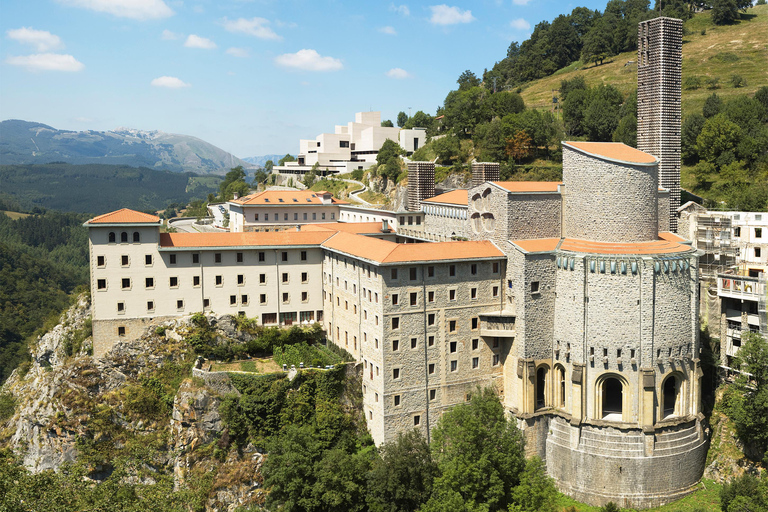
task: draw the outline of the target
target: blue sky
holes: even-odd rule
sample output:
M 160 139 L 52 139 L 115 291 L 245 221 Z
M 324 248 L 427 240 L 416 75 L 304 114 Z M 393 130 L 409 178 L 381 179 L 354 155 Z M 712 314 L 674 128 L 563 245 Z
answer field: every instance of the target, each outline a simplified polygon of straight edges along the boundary
M 504 56 L 510 41 L 527 39 L 534 25 L 580 6 L 602 10 L 606 0 L 571 3 L 548 0 L 488 0 L 439 3 L 398 1 L 206 0 L 0 0 L 0 119 L 23 119 L 71 130 L 107 130 L 123 127 L 179 133 L 199 137 L 241 157 L 269 154 L 297 153 L 299 138 L 310 138 L 352 120 L 355 111 L 381 110 L 383 119 L 394 119 L 400 110 L 435 112 L 463 70 L 470 69 L 479 75 Z

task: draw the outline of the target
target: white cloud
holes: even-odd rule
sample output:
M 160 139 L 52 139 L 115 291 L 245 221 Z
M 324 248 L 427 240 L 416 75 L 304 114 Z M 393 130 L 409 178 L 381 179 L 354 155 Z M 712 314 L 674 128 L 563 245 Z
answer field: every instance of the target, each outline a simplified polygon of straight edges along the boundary
M 389 35 L 397 35 L 397 33 L 395 29 L 391 26 L 386 26 L 379 28 L 379 32 Z
M 226 50 L 226 54 L 236 57 L 242 58 L 246 58 L 249 57 L 249 53 L 247 49 L 245 48 L 231 47 Z
M 409 16 L 410 12 L 409 8 L 405 5 L 399 5 L 391 4 L 390 6 L 390 10 L 395 12 L 403 16 Z
M 65 54 L 43 53 L 24 56 L 7 57 L 6 63 L 17 66 L 23 67 L 31 71 L 59 71 L 74 72 L 83 70 L 85 66 L 71 55 Z
M 95 122 L 95 119 L 90 118 L 81 116 L 79 116 L 74 118 L 75 121 L 81 123 L 91 123 Z
M 265 18 L 255 17 L 251 19 L 240 18 L 236 20 L 229 20 L 224 17 L 223 24 L 224 28 L 230 32 L 247 34 L 261 39 L 270 40 L 282 40 L 282 37 L 275 33 L 269 26 L 270 22 Z
M 185 47 L 193 48 L 208 49 L 213 49 L 218 46 L 212 40 L 192 34 L 190 34 L 187 38 L 184 44 Z
M 432 15 L 429 21 L 434 24 L 439 25 L 450 25 L 462 23 L 468 23 L 474 21 L 475 19 L 472 15 L 470 10 L 462 10 L 457 7 L 440 4 L 442 5 L 430 6 Z
M 99 12 L 104 12 L 115 16 L 140 20 L 156 19 L 172 16 L 175 12 L 162 0 L 58 0 L 62 3 L 70 6 L 83 8 Z
M 386 76 L 390 78 L 397 79 L 406 79 L 411 77 L 410 73 L 401 68 L 393 68 L 386 72 Z
M 529 0 L 513 0 L 513 4 L 522 6 L 526 5 L 531 1 Z
M 514 20 L 510 22 L 511 27 L 520 30 L 529 30 L 531 26 L 529 22 L 522 18 L 519 18 Z
M 291 54 L 284 54 L 275 58 L 275 63 L 283 67 L 292 68 L 310 71 L 336 71 L 342 69 L 343 65 L 340 60 L 326 56 L 321 56 L 318 52 L 313 49 L 302 49 L 295 53 Z
M 174 89 L 190 87 L 190 84 L 184 82 L 176 77 L 165 76 L 161 76 L 152 80 L 150 85 L 157 87 L 162 87 Z
M 297 23 L 293 22 L 287 22 L 277 19 L 275 20 L 275 24 L 277 27 L 284 28 L 296 28 L 298 27 Z
M 47 31 L 31 29 L 31 28 L 24 27 L 17 29 L 11 29 L 6 32 L 8 38 L 24 44 L 29 44 L 35 46 L 37 51 L 44 52 L 63 46 L 59 37 Z
M 167 29 L 164 29 L 160 37 L 164 40 L 177 40 L 183 38 L 183 34 L 173 32 Z

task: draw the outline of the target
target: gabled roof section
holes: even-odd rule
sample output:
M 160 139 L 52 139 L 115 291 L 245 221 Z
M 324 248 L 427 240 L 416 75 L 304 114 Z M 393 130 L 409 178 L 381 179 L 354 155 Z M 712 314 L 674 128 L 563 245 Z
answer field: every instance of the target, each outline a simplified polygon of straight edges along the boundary
M 431 203 L 450 204 L 460 206 L 468 206 L 468 190 L 459 189 L 430 198 L 422 200 L 422 202 Z
M 303 205 L 323 205 L 322 201 L 319 196 L 329 193 L 325 191 L 316 192 L 309 190 L 267 190 L 246 196 L 230 201 L 232 203 L 243 206 L 256 205 L 290 205 L 294 206 Z M 331 197 L 331 204 L 350 204 L 347 202 Z
M 402 244 L 348 233 L 339 232 L 322 244 L 325 248 L 338 251 L 349 255 L 383 264 L 458 260 L 496 258 L 503 258 L 504 254 L 491 241 L 468 241 Z
M 658 240 L 630 243 L 620 243 L 600 242 L 571 238 L 560 238 L 509 240 L 512 244 L 525 253 L 531 253 L 552 252 L 558 250 L 579 253 L 613 255 L 657 255 L 682 253 L 694 251 L 690 245 L 686 245 L 686 241 L 675 234 L 668 232 L 660 232 Z
M 538 193 L 557 193 L 558 189 L 562 182 L 529 181 L 500 181 L 491 183 L 511 193 L 529 193 L 533 192 Z
M 544 239 L 537 239 L 517 240 L 509 241 L 527 253 L 547 252 L 554 251 L 557 247 L 561 240 L 560 238 L 548 238 Z
M 387 234 L 382 232 L 382 222 L 350 222 L 348 223 L 336 222 L 334 223 L 310 224 L 301 226 L 301 231 L 309 231 L 342 232 L 357 234 Z M 394 233 L 395 229 L 391 222 L 388 224 L 389 230 L 387 233 Z
M 180 248 L 209 248 L 220 247 L 224 248 L 239 247 L 279 247 L 319 245 L 334 233 L 328 232 L 309 232 L 281 231 L 283 232 L 209 233 L 161 233 L 159 244 L 162 249 Z
M 119 210 L 101 215 L 87 221 L 85 225 L 104 224 L 160 224 L 160 218 L 154 215 L 153 215 L 125 208 Z
M 594 142 L 568 141 L 562 143 L 563 145 L 587 154 L 608 160 L 639 165 L 649 165 L 658 163 L 658 159 L 652 155 L 618 142 Z

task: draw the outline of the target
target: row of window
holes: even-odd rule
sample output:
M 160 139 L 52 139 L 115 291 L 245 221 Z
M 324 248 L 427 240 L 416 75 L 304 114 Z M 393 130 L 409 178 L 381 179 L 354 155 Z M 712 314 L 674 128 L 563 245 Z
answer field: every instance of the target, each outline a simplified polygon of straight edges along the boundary
M 419 292 L 409 292 L 408 297 L 407 305 L 412 306 L 418 306 L 419 300 Z M 452 302 L 457 300 L 457 289 L 448 289 L 447 300 Z M 470 290 L 470 300 L 478 300 L 478 288 L 473 286 Z M 391 294 L 391 305 L 400 305 L 400 299 L 399 294 Z M 435 291 L 427 291 L 427 302 L 431 303 L 435 302 Z M 499 286 L 492 286 L 492 297 L 496 298 L 499 294 Z
M 280 222 L 279 213 L 272 213 L 272 220 L 269 213 L 263 213 L 263 220 L 266 222 L 271 220 L 276 222 Z M 293 216 L 293 221 L 299 221 L 299 213 L 294 211 Z M 289 213 L 285 212 L 283 214 L 283 221 L 289 221 Z M 260 214 L 255 212 L 254 217 L 254 221 L 256 222 L 260 221 Z M 308 216 L 308 212 L 304 212 L 302 220 L 306 221 L 309 220 Z M 326 213 L 321 211 L 321 220 L 326 220 Z M 312 220 L 317 220 L 317 213 L 312 213 Z M 335 213 L 330 213 L 330 220 L 335 220 Z
M 480 349 L 479 338 L 471 339 L 471 350 L 476 351 Z M 452 340 L 449 344 L 449 353 L 457 353 L 458 349 L 458 343 Z M 400 349 L 400 340 L 392 340 L 392 351 L 397 353 Z M 418 338 L 412 337 L 410 340 L 410 349 L 418 349 Z M 430 347 L 434 346 L 434 342 L 435 338 L 433 334 L 427 337 L 428 346 Z M 498 349 L 500 344 L 498 338 L 494 338 L 492 345 L 492 349 Z M 378 349 L 378 341 L 375 348 Z
M 248 294 L 242 294 L 238 295 L 234 294 L 229 296 L 229 304 L 232 306 L 239 305 L 246 306 L 250 304 Z M 119 314 L 125 314 L 126 310 L 125 302 L 116 302 L 116 309 Z M 259 294 L 259 305 L 268 305 L 268 294 Z M 148 313 L 154 312 L 156 303 L 153 299 L 146 302 Z M 286 292 L 282 294 L 282 304 L 290 304 L 290 294 Z M 176 302 L 176 309 L 180 311 L 184 309 L 184 300 L 179 298 Z M 308 292 L 301 292 L 301 300 L 304 304 L 309 301 Z M 210 308 L 210 299 L 207 298 L 203 300 L 203 308 L 206 309 Z
M 408 270 L 408 278 L 410 281 L 414 281 L 418 280 L 418 267 L 410 267 Z M 479 263 L 471 263 L 469 265 L 470 275 L 477 275 L 478 273 Z M 398 280 L 400 274 L 398 268 L 390 268 L 390 274 L 391 280 Z M 431 278 L 435 277 L 435 266 L 426 266 L 426 277 Z M 457 265 L 451 263 L 448 267 L 450 277 L 456 277 Z M 500 267 L 499 262 L 491 262 L 491 269 L 493 274 L 498 274 Z
M 120 243 L 129 243 L 129 232 L 120 232 Z M 133 232 L 131 237 L 132 243 L 140 243 L 140 232 Z M 109 232 L 108 237 L 108 242 L 114 244 L 112 243 L 116 243 L 117 237 L 116 232 Z
M 763 228 L 759 227 L 755 227 L 754 230 L 754 237 L 757 238 L 762 238 L 762 232 Z M 736 237 L 741 237 L 741 226 L 737 226 L 733 228 L 733 236 Z
M 373 380 L 374 376 L 374 364 L 364 359 L 364 372 L 366 369 L 369 373 L 369 380 Z M 458 372 L 459 366 L 459 362 L 456 358 L 452 360 L 449 360 L 449 372 L 453 373 Z M 491 366 L 496 368 L 500 363 L 500 354 L 492 354 L 491 361 Z M 480 369 L 480 357 L 476 356 L 471 359 L 471 369 Z M 401 376 L 401 368 L 392 368 L 392 380 L 400 380 Z M 432 376 L 436 371 L 436 363 L 428 363 L 427 368 L 427 373 Z M 378 364 L 375 367 L 377 378 L 380 374 Z
M 106 267 L 106 256 L 102 255 L 97 255 L 97 266 L 101 268 Z M 126 267 L 130 266 L 130 255 L 121 255 L 121 266 Z M 235 252 L 235 263 L 244 263 L 244 252 Z M 178 255 L 174 253 L 169 254 L 169 265 L 176 265 L 178 260 Z M 200 264 L 200 253 L 191 253 L 191 262 L 194 264 Z M 221 251 L 214 253 L 214 262 L 218 264 L 222 263 L 223 257 Z M 147 254 L 145 257 L 145 266 L 153 266 L 153 255 Z M 281 262 L 289 262 L 289 251 L 281 251 Z M 258 251 L 258 262 L 266 262 L 266 253 L 263 251 Z M 307 261 L 307 251 L 300 251 L 300 261 Z
M 132 287 L 132 278 L 121 278 L 121 288 L 129 291 Z M 171 276 L 169 279 L 169 288 L 179 288 L 180 282 L 178 276 Z M 145 289 L 155 289 L 155 277 L 145 277 Z M 107 290 L 107 278 L 99 278 L 97 281 L 97 290 Z M 243 273 L 236 276 L 236 282 L 238 286 L 245 286 L 246 278 Z M 216 287 L 222 287 L 224 283 L 224 279 L 222 275 L 216 275 L 214 279 Z M 199 287 L 201 283 L 201 276 L 192 276 L 192 287 Z M 281 282 L 287 285 L 290 281 L 290 274 L 286 272 L 281 274 Z M 263 273 L 259 275 L 259 284 L 263 285 L 267 284 L 267 274 Z M 301 284 L 308 284 L 308 272 L 301 272 Z

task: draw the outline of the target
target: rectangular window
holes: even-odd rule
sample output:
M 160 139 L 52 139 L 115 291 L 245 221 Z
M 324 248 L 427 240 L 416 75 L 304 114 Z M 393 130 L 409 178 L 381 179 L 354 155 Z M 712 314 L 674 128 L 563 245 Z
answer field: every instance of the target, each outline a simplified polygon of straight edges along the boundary
M 282 283 L 288 283 L 289 280 L 288 273 L 282 273 Z
M 106 279 L 98 279 L 97 282 L 97 289 L 101 290 L 106 289 L 107 285 L 106 284 Z
M 449 332 L 456 332 L 457 321 L 455 320 L 450 320 L 449 323 Z
M 237 252 L 236 255 L 236 262 L 238 263 L 242 263 L 243 261 L 243 253 L 241 252 Z
M 494 337 L 494 342 L 493 340 L 492 348 L 496 349 L 497 348 L 499 347 L 499 341 L 498 337 Z
M 414 349 L 417 347 L 417 338 L 411 338 L 411 348 Z
M 223 278 L 221 275 L 217 275 L 216 277 L 215 275 L 215 285 L 218 286 L 222 286 L 223 284 Z
M 307 214 L 308 215 L 305 211 L 303 214 L 303 220 L 307 220 L 308 218 Z
M 126 332 L 126 328 L 123 326 L 119 326 L 118 329 L 118 336 L 125 336 Z
M 117 310 L 119 313 L 125 311 L 125 303 L 123 302 L 118 302 L 117 305 Z
M 434 346 L 434 342 L 435 338 L 434 335 L 430 335 L 429 337 L 428 335 L 428 346 Z
M 222 261 L 222 257 L 221 253 L 214 253 L 214 262 L 217 263 L 221 263 Z
M 456 299 L 456 291 L 455 289 L 451 289 L 450 291 L 449 289 L 449 301 L 455 301 Z
M 259 283 L 261 284 L 265 284 L 266 282 L 266 274 L 263 273 L 259 275 Z
M 307 251 L 301 251 L 300 253 L 300 257 L 301 261 L 306 261 L 307 259 Z
M 762 228 L 754 228 L 755 232 L 755 238 L 762 238 Z
M 414 426 L 419 426 L 420 424 L 420 415 L 415 415 L 414 418 Z
M 122 286 L 122 289 L 129 289 L 131 286 L 131 279 L 129 278 L 122 278 L 121 282 Z
M 258 261 L 261 262 L 265 262 L 265 252 L 259 252 L 258 255 Z
M 434 363 L 430 363 L 428 366 L 428 374 L 434 374 L 435 370 L 435 365 Z
M 180 299 L 178 301 L 177 299 L 177 304 L 176 306 L 179 310 L 184 308 L 184 301 Z
M 761 248 L 757 247 L 755 247 L 754 250 L 754 257 L 756 258 L 760 258 L 761 256 Z
M 287 262 L 288 260 L 288 252 L 284 251 L 281 254 L 281 258 L 283 262 Z
M 471 329 L 475 330 L 477 329 L 479 324 L 479 320 L 478 317 L 473 317 L 471 320 Z
M 472 369 L 476 369 L 479 368 L 479 357 L 473 357 L 472 360 Z
M 331 213 L 331 220 L 335 220 L 335 213 Z
M 392 351 L 398 351 L 399 349 L 399 340 L 393 340 L 392 343 Z
M 470 293 L 471 291 L 470 296 L 471 300 L 476 300 L 477 298 L 477 288 L 471 288 Z
M 416 306 L 417 304 L 417 293 L 415 292 L 411 292 L 410 295 L 410 305 L 412 306 Z
M 539 283 L 538 281 L 535 281 L 531 282 L 531 293 L 539 293 Z
M 376 293 L 378 292 L 374 293 L 374 302 L 377 303 L 378 303 L 378 293 Z
M 430 401 L 431 401 L 435 400 L 436 396 L 436 391 L 435 389 L 431 389 L 429 392 L 429 397 Z
M 121 258 L 121 265 L 125 267 L 125 266 L 129 266 L 129 256 L 125 255 L 122 255 Z
M 293 215 L 293 219 L 294 221 L 298 220 L 298 213 L 295 212 Z
M 149 277 L 145 278 L 145 288 L 154 288 L 154 278 L 152 277 Z
M 176 264 L 176 254 L 170 254 L 169 257 L 169 264 L 174 265 Z
M 178 277 L 170 277 L 169 280 L 169 284 L 171 288 L 179 287 L 178 286 Z
M 435 315 L 434 313 L 430 313 L 427 318 L 427 322 L 430 326 L 435 324 Z
M 456 372 L 458 367 L 458 363 L 457 360 L 454 360 L 450 361 L 450 371 L 452 372 Z
M 456 353 L 457 351 L 457 342 L 455 341 L 453 341 L 449 343 L 449 352 L 452 353 Z
M 230 295 L 230 305 L 236 305 L 237 303 L 237 296 L 235 295 Z
M 325 220 L 326 218 L 326 213 L 324 212 L 322 213 L 321 214 L 321 220 Z
M 242 274 L 238 274 L 237 277 L 237 284 L 239 285 L 243 285 L 244 283 L 244 275 Z
M 399 301 L 399 297 L 398 294 L 392 294 L 392 305 L 398 305 Z
M 267 302 L 267 295 L 265 294 L 260 294 L 259 299 L 260 304 L 266 304 Z
M 145 254 L 145 265 L 150 266 L 153 264 L 153 257 L 151 254 L 147 254 L 146 256 Z
M 284 213 L 284 221 L 288 221 L 288 213 Z
M 434 277 L 435 273 L 434 273 L 435 271 L 434 266 L 428 266 L 427 269 L 427 277 Z
M 392 329 L 394 330 L 399 329 L 399 317 L 393 317 L 391 320 Z
M 394 395 L 393 400 L 393 402 L 394 406 L 399 406 L 401 398 L 400 395 Z
M 500 357 L 498 354 L 494 354 L 492 357 L 492 366 L 498 366 Z
M 391 271 L 391 279 L 396 280 L 398 277 L 398 269 L 396 268 L 392 268 Z
M 105 256 L 101 255 L 103 256 L 97 256 L 97 266 L 100 267 L 104 267 L 105 265 Z
M 495 274 L 499 273 L 499 264 L 498 262 L 494 262 L 493 264 L 492 262 L 492 272 Z
M 400 375 L 400 369 L 398 368 L 394 368 L 393 371 L 393 379 L 399 379 Z
M 289 301 L 289 294 L 286 292 L 285 291 L 282 295 L 282 302 L 284 303 L 288 303 Z
M 203 305 L 204 309 L 210 307 L 210 299 L 206 298 L 204 299 L 203 300 Z
M 200 286 L 200 276 L 193 276 L 193 286 L 196 287 Z
M 301 282 L 303 283 L 307 283 L 308 281 L 308 273 L 306 272 L 302 272 L 301 275 Z
M 200 257 L 199 253 L 193 253 L 192 256 L 192 263 L 195 264 L 199 264 L 200 262 Z
M 241 304 L 243 305 L 247 305 L 248 303 L 248 295 L 244 294 L 242 295 L 241 296 Z
M 411 267 L 409 270 L 409 278 L 411 281 L 415 281 L 417 278 L 417 268 L 415 267 Z
M 154 301 L 147 301 L 147 310 L 149 311 L 153 311 L 154 309 Z
M 472 264 L 471 263 L 470 268 L 471 275 L 476 275 L 477 273 L 477 264 Z
M 497 286 L 493 286 L 492 289 L 492 296 L 495 297 L 493 298 L 498 297 L 499 291 L 499 287 Z
M 269 213 L 265 213 L 264 217 L 266 222 L 267 221 L 269 220 Z
M 740 237 L 740 233 L 741 229 L 740 227 L 734 227 L 733 230 L 733 236 L 737 238 Z
M 450 265 L 449 268 L 449 276 L 453 277 L 454 276 L 456 275 L 456 266 L 454 265 Z
M 479 340 L 477 339 L 472 339 L 472 350 L 477 350 L 479 347 Z

